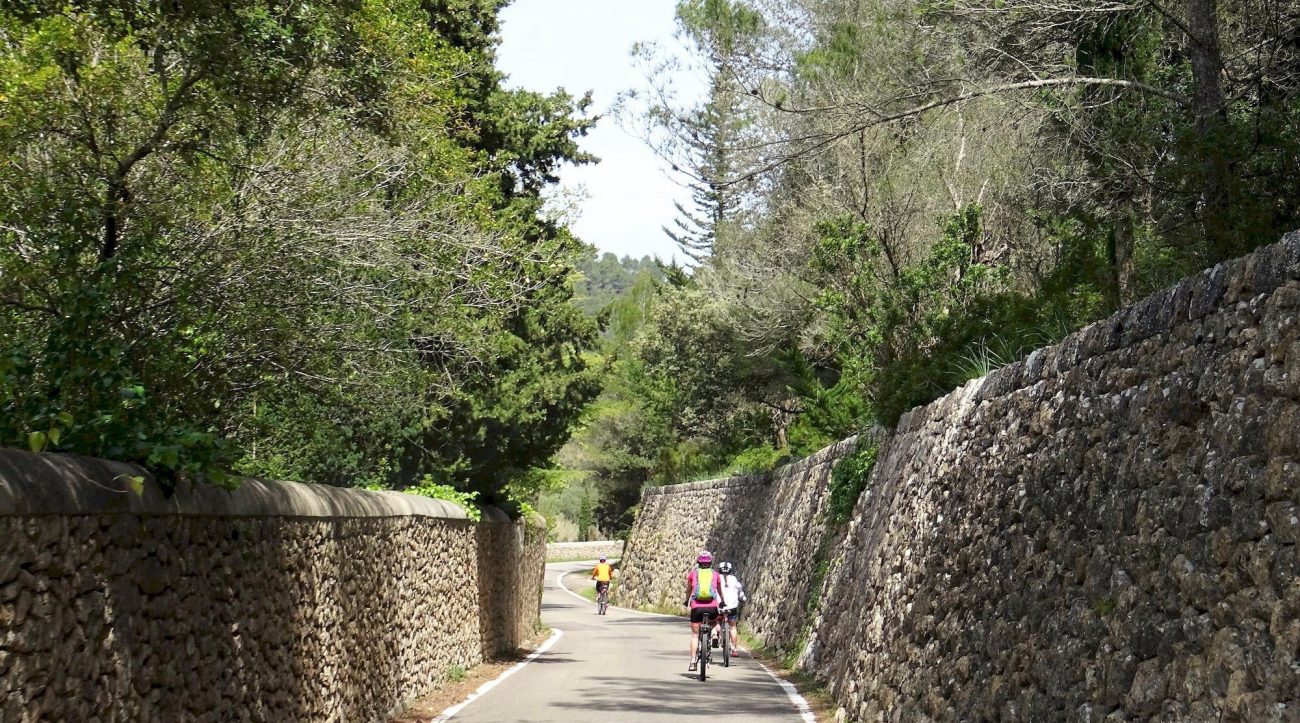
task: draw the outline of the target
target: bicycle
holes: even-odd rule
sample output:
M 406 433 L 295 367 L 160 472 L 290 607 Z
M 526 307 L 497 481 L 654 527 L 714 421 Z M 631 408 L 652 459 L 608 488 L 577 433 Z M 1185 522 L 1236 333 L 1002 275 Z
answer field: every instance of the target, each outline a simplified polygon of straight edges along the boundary
M 697 642 L 697 654 L 698 678 L 701 682 L 706 680 L 706 668 L 711 659 L 712 650 L 711 643 L 711 633 L 713 626 L 716 622 L 718 615 L 714 613 L 705 613 L 699 629 L 699 638 Z
M 596 600 L 599 615 L 605 615 L 608 607 L 608 597 L 609 583 L 605 582 L 598 585 L 598 591 Z
M 721 640 L 720 647 L 722 651 L 722 663 L 723 667 L 729 667 L 729 663 L 730 659 L 734 654 L 731 649 L 730 636 L 730 624 L 729 617 L 726 610 L 719 608 L 719 615 L 718 634 Z

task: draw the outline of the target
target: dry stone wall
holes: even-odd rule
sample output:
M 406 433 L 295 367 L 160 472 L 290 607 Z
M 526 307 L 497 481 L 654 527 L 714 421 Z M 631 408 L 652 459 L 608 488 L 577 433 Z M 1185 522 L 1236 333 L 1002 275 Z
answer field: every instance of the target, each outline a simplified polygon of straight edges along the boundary
M 498 516 L 475 525 L 453 504 L 406 495 L 251 481 L 234 494 L 206 487 L 163 498 L 152 485 L 142 497 L 125 489 L 123 475 L 141 474 L 133 467 L 98 460 L 0 450 L 0 721 L 376 721 L 441 682 L 454 665 L 467 668 L 496 653 L 514 648 L 538 621 L 545 531 Z
M 562 561 L 567 560 L 594 560 L 604 555 L 611 560 L 617 560 L 623 555 L 624 547 L 624 540 L 604 540 L 602 541 L 568 542 L 552 542 L 547 545 L 547 557 L 552 560 Z
M 527 522 L 512 523 L 504 513 L 495 509 L 484 510 L 484 520 L 477 526 L 478 538 L 477 556 L 478 568 L 479 619 L 483 655 L 489 658 L 515 649 L 538 629 L 546 555 L 546 530 L 544 520 L 537 518 Z
M 645 489 L 622 564 L 616 602 L 626 605 L 679 606 L 685 596 L 685 578 L 701 548 L 710 550 L 718 560 L 733 561 L 752 601 L 744 613 L 749 629 L 774 645 L 788 645 L 798 638 L 804 623 L 815 567 L 814 560 L 828 533 L 822 513 L 834 463 L 856 448 L 857 438 L 851 438 L 771 473 Z
M 1292 235 L 1279 244 L 1215 267 L 907 415 L 886 441 L 851 522 L 837 534 L 827 556 L 829 572 L 816 591 L 798 664 L 827 685 L 847 720 L 1300 721 L 1300 246 L 1300 236 Z M 805 596 L 799 565 L 754 557 L 748 578 L 756 597 Z M 672 492 L 648 492 L 631 546 L 678 529 L 672 513 L 655 506 Z M 788 510 L 768 506 L 752 529 L 778 524 Z M 730 481 L 691 493 L 725 495 Z

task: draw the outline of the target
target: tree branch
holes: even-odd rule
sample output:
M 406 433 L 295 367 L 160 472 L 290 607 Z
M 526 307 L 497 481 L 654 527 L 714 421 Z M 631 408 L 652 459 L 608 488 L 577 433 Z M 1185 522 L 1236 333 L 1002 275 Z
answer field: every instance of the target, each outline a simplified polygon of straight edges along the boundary
M 903 111 L 884 115 L 878 114 L 872 120 L 854 125 L 845 130 L 831 134 L 809 147 L 784 156 L 740 177 L 726 181 L 723 185 L 732 185 L 746 182 L 775 169 L 796 158 L 816 151 L 842 139 L 874 127 L 921 115 L 932 110 L 960 103 L 977 98 L 1022 90 L 1053 87 L 1084 86 L 1114 87 L 1133 90 L 1165 98 L 1184 106 L 1190 106 L 1191 100 L 1167 90 L 1136 81 L 1111 78 L 1083 77 L 1069 77 L 1031 80 L 992 86 L 938 99 Z

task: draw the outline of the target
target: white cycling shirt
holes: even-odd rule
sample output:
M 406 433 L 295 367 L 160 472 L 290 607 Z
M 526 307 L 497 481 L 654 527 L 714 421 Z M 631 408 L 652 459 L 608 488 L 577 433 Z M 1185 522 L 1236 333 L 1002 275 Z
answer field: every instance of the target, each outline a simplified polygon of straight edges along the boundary
M 740 602 L 744 597 L 744 592 L 742 583 L 735 575 L 719 575 L 719 585 L 718 589 L 724 607 L 733 609 L 739 607 Z

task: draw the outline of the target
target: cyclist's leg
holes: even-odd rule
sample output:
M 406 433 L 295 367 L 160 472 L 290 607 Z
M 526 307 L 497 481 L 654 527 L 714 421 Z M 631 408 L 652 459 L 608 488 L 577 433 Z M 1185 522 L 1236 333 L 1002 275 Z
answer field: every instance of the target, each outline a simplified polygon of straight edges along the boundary
M 717 607 L 710 607 L 706 613 L 707 619 L 709 624 L 710 640 L 716 639 L 718 632 L 718 623 L 716 615 Z
M 698 653 L 698 639 L 701 621 L 703 619 L 699 612 L 702 608 L 691 608 L 690 614 L 691 618 L 690 665 L 690 670 L 695 670 L 697 666 L 696 660 Z

